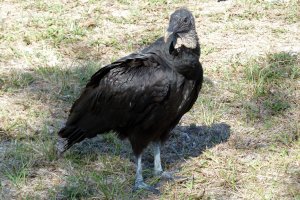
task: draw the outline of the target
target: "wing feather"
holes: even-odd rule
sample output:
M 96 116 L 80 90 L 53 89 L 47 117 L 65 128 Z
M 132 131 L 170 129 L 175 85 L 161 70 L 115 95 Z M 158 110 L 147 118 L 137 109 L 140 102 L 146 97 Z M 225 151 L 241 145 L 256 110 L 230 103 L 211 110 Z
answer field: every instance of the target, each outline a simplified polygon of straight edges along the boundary
M 151 110 L 157 105 L 161 105 L 168 97 L 171 77 L 167 77 L 169 73 L 164 73 L 164 71 L 169 69 L 158 62 L 154 55 L 150 54 L 132 54 L 127 57 L 121 59 L 101 69 L 94 74 L 79 98 L 74 104 L 71 110 L 67 124 L 68 125 L 76 124 L 77 126 L 93 135 L 100 132 L 134 125 L 144 119 Z

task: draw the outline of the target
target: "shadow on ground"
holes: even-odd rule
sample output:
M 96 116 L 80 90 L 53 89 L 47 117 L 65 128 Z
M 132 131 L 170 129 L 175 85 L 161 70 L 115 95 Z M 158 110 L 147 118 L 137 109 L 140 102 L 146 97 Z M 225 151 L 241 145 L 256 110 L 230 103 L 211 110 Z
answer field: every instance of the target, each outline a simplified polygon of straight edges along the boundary
M 216 145 L 225 142 L 229 139 L 230 135 L 230 126 L 225 123 L 217 123 L 210 126 L 197 126 L 193 125 L 187 126 L 178 126 L 173 130 L 170 138 L 162 148 L 163 156 L 162 156 L 166 163 L 171 163 L 181 161 L 190 157 L 195 157 L 200 155 L 205 149 L 214 147 Z M 164 152 L 169 155 L 168 156 L 164 155 Z
M 162 158 L 163 168 L 168 171 L 179 172 L 186 160 L 192 157 L 197 157 L 205 150 L 228 140 L 230 136 L 230 126 L 224 123 L 217 123 L 210 126 L 198 126 L 194 125 L 186 126 L 179 126 L 175 127 L 166 143 L 163 145 L 161 154 Z M 130 160 L 132 164 L 128 172 L 126 172 L 135 175 L 135 159 L 131 149 L 131 146 L 128 140 L 119 140 L 116 135 L 112 133 L 101 135 L 91 139 L 85 139 L 82 143 L 76 144 L 65 153 L 65 158 L 76 165 L 79 159 L 85 160 L 86 157 L 95 158 L 99 157 L 99 155 L 113 159 L 116 158 L 126 161 Z M 146 182 L 153 181 L 153 176 L 152 172 L 153 166 L 153 157 L 151 145 L 150 144 L 143 154 L 143 174 Z M 124 186 L 129 188 L 127 188 L 128 195 L 120 198 L 137 199 L 144 198 L 144 195 L 149 195 L 149 192 L 135 193 L 130 192 L 131 184 Z M 57 190 L 58 194 L 63 196 L 68 187 L 71 187 L 67 185 L 61 187 Z M 165 184 L 165 180 L 154 180 L 155 185 L 159 189 Z M 86 180 L 82 182 L 86 185 L 91 185 L 88 187 L 94 188 L 93 184 Z M 119 168 L 122 163 L 120 163 L 112 168 Z M 101 165 L 101 160 L 95 160 L 91 162 L 97 162 Z M 127 175 L 126 182 L 132 182 L 131 181 Z M 98 170 L 97 174 L 102 174 L 104 173 Z M 190 178 L 183 175 L 184 180 Z M 76 160 L 71 158 L 76 156 Z M 108 173 L 106 176 L 110 177 Z M 120 174 L 117 176 L 124 176 Z
M 168 165 L 177 165 L 184 161 L 190 157 L 197 157 L 205 150 L 228 140 L 230 136 L 230 126 L 225 123 L 217 123 L 210 126 L 198 126 L 194 125 L 186 126 L 178 126 L 171 132 L 170 137 L 167 141 L 162 147 L 161 152 L 162 160 L 163 164 Z M 122 141 L 116 141 L 109 136 L 109 140 L 105 135 L 101 135 L 97 137 L 92 139 L 86 139 L 81 143 L 74 146 L 75 147 L 69 150 L 74 152 L 71 153 L 88 154 L 93 154 L 97 153 L 104 154 L 119 155 L 125 159 L 131 159 L 134 163 L 134 156 L 133 156 L 130 143 L 126 140 Z M 143 154 L 143 163 L 146 168 L 153 168 L 153 156 L 151 146 L 150 144 Z

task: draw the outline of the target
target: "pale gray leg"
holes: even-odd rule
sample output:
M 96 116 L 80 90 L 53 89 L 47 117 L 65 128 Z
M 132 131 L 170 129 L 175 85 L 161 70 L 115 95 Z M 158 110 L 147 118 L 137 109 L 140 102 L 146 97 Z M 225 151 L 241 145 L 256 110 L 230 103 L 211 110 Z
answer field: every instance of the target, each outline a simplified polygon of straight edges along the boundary
M 158 194 L 160 193 L 159 190 L 158 190 L 153 187 L 146 184 L 143 179 L 142 172 L 142 155 L 138 155 L 140 156 L 137 156 L 136 160 L 137 164 L 136 173 L 136 178 L 134 187 L 134 191 L 141 189 L 150 191 L 156 194 Z
M 161 175 L 163 171 L 161 164 L 160 148 L 160 144 L 159 142 L 155 142 L 153 145 L 154 161 L 154 175 Z
M 173 174 L 174 173 L 170 172 L 163 171 L 161 163 L 160 148 L 160 142 L 154 142 L 153 145 L 154 162 L 154 175 L 159 176 L 163 179 L 168 180 L 173 180 Z
M 137 155 L 136 166 L 137 164 L 136 173 L 136 179 L 135 183 L 143 182 L 142 169 L 142 157 L 140 154 L 138 157 Z

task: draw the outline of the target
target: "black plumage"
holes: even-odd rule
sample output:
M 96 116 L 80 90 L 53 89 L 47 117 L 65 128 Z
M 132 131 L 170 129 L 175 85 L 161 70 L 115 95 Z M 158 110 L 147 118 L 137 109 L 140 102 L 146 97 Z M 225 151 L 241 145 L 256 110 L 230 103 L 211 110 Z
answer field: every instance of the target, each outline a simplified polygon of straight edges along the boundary
M 79 142 L 86 138 L 90 138 L 94 137 L 98 134 L 106 133 L 112 130 L 116 132 L 120 138 L 128 138 L 132 146 L 133 151 L 136 156 L 141 159 L 141 155 L 143 151 L 151 142 L 158 143 L 164 142 L 168 137 L 170 130 L 174 128 L 184 114 L 190 110 L 197 98 L 202 84 L 203 77 L 203 73 L 201 65 L 199 61 L 200 51 L 197 34 L 195 30 L 195 21 L 190 11 L 182 8 L 174 12 L 171 16 L 169 25 L 166 36 L 159 39 L 151 45 L 138 53 L 134 53 L 120 59 L 113 63 L 102 68 L 92 76 L 79 98 L 75 102 L 72 107 L 67 121 L 65 126 L 59 132 L 58 152 L 62 153 L 74 144 Z M 137 170 L 137 174 L 136 187 L 150 189 L 143 181 L 142 177 Z M 156 171 L 162 171 L 159 157 L 159 164 L 156 165 Z

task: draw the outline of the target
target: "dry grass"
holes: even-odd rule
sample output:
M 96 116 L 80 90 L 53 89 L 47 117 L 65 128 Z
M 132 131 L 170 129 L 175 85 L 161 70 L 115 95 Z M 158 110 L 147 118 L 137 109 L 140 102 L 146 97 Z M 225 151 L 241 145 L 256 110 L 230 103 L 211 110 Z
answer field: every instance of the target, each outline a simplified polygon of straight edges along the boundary
M 243 0 L 221 2 L 213 1 L 177 1 L 154 0 L 145 2 L 123 0 L 113 1 L 46 1 L 42 0 L 34 1 L 0 0 L 0 182 L 0 199 L 203 199 L 300 199 L 300 23 L 300 3 L 296 0 L 283 1 Z M 164 148 L 162 158 L 166 169 L 176 171 L 183 178 L 175 182 L 165 183 L 153 177 L 151 173 L 152 159 L 151 152 L 147 150 L 145 156 L 145 166 L 146 182 L 157 184 L 162 192 L 161 196 L 155 196 L 146 192 L 132 193 L 131 189 L 134 178 L 134 163 L 128 141 L 120 141 L 111 133 L 77 145 L 68 152 L 64 159 L 56 159 L 54 145 L 57 132 L 66 118 L 70 107 L 91 75 L 102 66 L 124 55 L 142 48 L 162 35 L 167 24 L 169 14 L 180 6 L 186 6 L 195 14 L 202 50 L 201 61 L 204 67 L 206 79 L 199 99 L 191 111 L 185 115 Z

